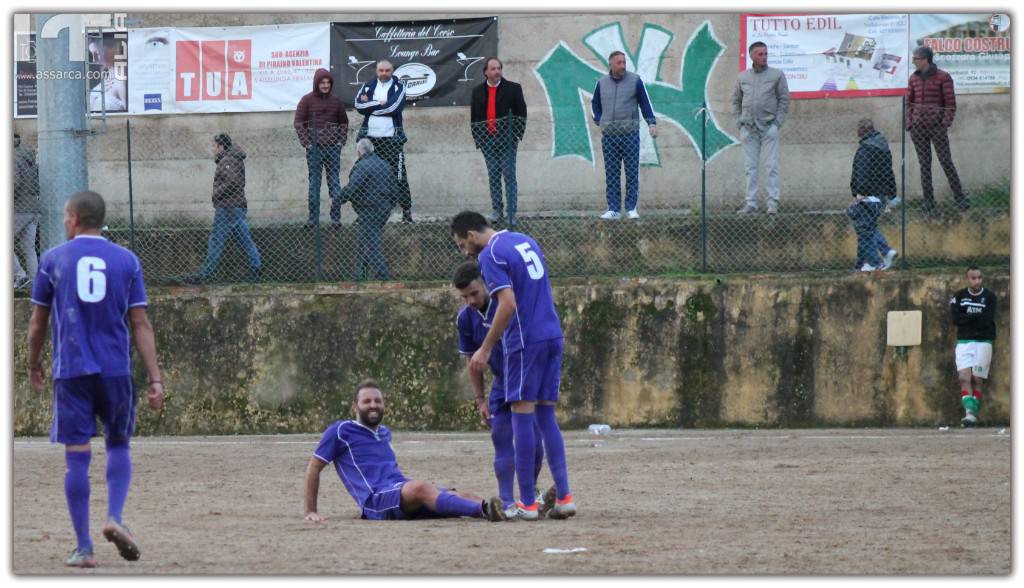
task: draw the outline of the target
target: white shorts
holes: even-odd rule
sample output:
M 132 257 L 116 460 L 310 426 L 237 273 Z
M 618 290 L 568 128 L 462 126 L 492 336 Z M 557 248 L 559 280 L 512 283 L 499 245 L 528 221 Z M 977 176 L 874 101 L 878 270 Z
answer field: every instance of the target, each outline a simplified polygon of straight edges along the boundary
M 989 342 L 976 342 L 970 342 L 958 343 L 955 350 L 956 364 L 957 370 L 972 369 L 972 376 L 987 380 L 992 354 L 992 344 Z

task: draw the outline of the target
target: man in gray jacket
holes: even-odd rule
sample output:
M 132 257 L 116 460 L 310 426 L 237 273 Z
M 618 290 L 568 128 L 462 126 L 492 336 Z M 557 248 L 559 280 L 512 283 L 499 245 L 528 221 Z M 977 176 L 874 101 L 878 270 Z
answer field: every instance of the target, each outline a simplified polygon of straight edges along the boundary
M 34 151 L 21 147 L 21 137 L 17 132 L 14 136 L 14 216 L 14 229 L 13 233 L 15 240 L 19 239 L 27 268 L 22 266 L 16 254 L 13 256 L 14 284 L 15 289 L 30 287 L 38 270 L 39 264 L 36 248 L 36 236 L 42 210 L 40 203 L 39 182 L 39 172 Z
M 369 278 L 371 271 L 378 280 L 390 280 L 390 272 L 384 256 L 381 233 L 393 208 L 401 196 L 401 187 L 390 164 L 378 155 L 371 139 L 363 137 L 357 142 L 356 147 L 358 158 L 350 174 L 349 182 L 341 191 L 338 203 L 350 202 L 357 215 L 357 257 L 352 279 L 361 281 Z
M 754 67 L 739 73 L 733 95 L 733 114 L 737 119 L 744 152 L 746 180 L 746 204 L 738 212 L 742 214 L 752 214 L 758 210 L 758 188 L 759 164 L 763 159 L 767 174 L 766 188 L 768 196 L 767 214 L 777 214 L 779 204 L 779 186 L 778 143 L 779 131 L 787 116 L 790 100 L 788 86 L 783 71 L 767 66 L 767 46 L 762 42 L 754 42 L 747 50 Z
M 619 219 L 621 215 L 621 171 L 624 164 L 626 179 L 626 208 L 629 219 L 640 218 L 637 211 L 639 175 L 639 119 L 641 114 L 648 125 L 652 138 L 657 136 L 656 118 L 643 81 L 638 74 L 626 71 L 625 54 L 616 50 L 609 57 L 610 73 L 598 80 L 592 100 L 592 110 L 595 123 L 602 129 L 602 149 L 605 161 L 607 210 L 600 218 L 608 220 Z

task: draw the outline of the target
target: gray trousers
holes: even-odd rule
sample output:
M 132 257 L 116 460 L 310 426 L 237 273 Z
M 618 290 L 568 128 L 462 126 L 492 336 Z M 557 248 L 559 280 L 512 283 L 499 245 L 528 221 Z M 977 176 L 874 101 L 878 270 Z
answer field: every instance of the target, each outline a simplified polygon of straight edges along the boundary
M 38 257 L 35 247 L 36 235 L 40 218 L 40 214 L 30 213 L 15 213 L 13 235 L 16 240 L 20 240 L 21 249 L 24 255 L 27 268 L 23 267 L 17 255 L 13 254 L 13 266 L 15 279 L 23 278 L 34 279 L 39 267 Z
M 778 142 L 779 132 L 778 126 L 772 124 L 765 130 L 744 125 L 740 129 L 740 136 L 744 154 L 746 179 L 746 205 L 754 207 L 758 207 L 758 191 L 759 169 L 762 163 L 767 174 L 766 189 L 768 202 L 778 205 L 780 191 Z

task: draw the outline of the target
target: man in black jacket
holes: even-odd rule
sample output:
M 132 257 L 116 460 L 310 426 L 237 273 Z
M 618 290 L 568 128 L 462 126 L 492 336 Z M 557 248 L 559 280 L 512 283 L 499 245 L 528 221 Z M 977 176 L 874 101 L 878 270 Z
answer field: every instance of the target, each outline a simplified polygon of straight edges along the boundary
M 886 206 L 886 201 L 892 199 L 893 205 L 898 205 L 896 186 L 892 163 L 891 151 L 885 137 L 875 129 L 871 119 L 865 118 L 858 121 L 857 131 L 860 143 L 853 162 L 850 186 L 854 201 L 848 210 L 858 236 L 858 248 L 856 268 L 864 271 L 885 270 L 891 267 L 897 251 L 892 249 L 877 226 L 877 219 Z
M 374 143 L 368 138 L 361 138 L 356 145 L 358 158 L 350 174 L 349 183 L 341 190 L 338 206 L 344 202 L 350 202 L 357 215 L 357 258 L 353 275 L 354 280 L 361 281 L 368 278 L 371 271 L 378 280 L 389 280 L 390 272 L 384 256 L 381 234 L 392 209 L 400 198 L 400 186 L 393 173 L 393 168 L 375 152 Z
M 997 299 L 995 294 L 982 286 L 982 271 L 974 265 L 966 271 L 968 287 L 960 290 L 949 300 L 953 322 L 957 327 L 956 364 L 961 391 L 961 402 L 965 411 L 965 416 L 961 422 L 964 427 L 975 426 L 982 397 L 981 382 L 988 378 L 992 352 L 992 343 L 996 336 L 995 316 L 997 307 Z
M 471 129 L 476 148 L 482 150 L 487 166 L 490 192 L 495 222 L 503 222 L 505 215 L 502 199 L 501 181 L 504 177 L 508 227 L 516 227 L 517 195 L 516 160 L 518 145 L 526 131 L 527 109 L 521 85 L 502 78 L 503 64 L 497 57 L 489 57 L 484 64 L 485 81 L 474 89 L 471 102 Z

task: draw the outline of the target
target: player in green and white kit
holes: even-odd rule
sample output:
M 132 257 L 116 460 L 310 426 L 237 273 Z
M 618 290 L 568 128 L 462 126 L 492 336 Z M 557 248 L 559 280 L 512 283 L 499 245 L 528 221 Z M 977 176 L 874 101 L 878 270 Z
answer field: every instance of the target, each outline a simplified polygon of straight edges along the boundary
M 957 327 L 956 364 L 961 391 L 961 402 L 965 411 L 965 415 L 961 422 L 964 427 L 975 426 L 982 397 L 982 382 L 987 379 L 992 355 L 992 343 L 996 336 L 995 314 L 997 307 L 997 299 L 995 294 L 982 286 L 982 274 L 979 268 L 972 266 L 967 270 L 968 287 L 956 292 L 949 302 L 953 321 Z

